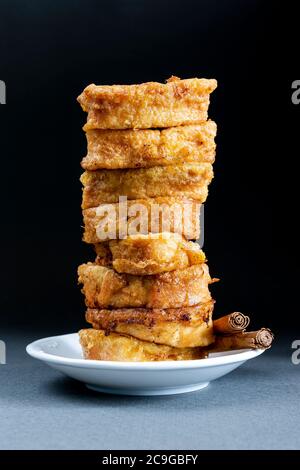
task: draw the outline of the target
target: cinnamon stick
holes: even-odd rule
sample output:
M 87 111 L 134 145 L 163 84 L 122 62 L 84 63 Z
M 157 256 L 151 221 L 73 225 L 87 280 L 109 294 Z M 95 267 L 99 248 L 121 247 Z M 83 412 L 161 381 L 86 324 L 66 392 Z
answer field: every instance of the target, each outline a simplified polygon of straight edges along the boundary
M 240 312 L 234 312 L 218 319 L 213 322 L 214 332 L 217 334 L 224 334 L 222 335 L 238 333 L 244 331 L 248 326 L 250 322 L 250 318 Z
M 217 336 L 215 341 L 210 348 L 210 352 L 215 352 L 232 350 L 241 349 L 266 349 L 270 348 L 273 341 L 274 337 L 273 333 L 267 328 L 261 328 L 260 330 L 251 332 L 245 332 L 234 334 L 230 336 Z

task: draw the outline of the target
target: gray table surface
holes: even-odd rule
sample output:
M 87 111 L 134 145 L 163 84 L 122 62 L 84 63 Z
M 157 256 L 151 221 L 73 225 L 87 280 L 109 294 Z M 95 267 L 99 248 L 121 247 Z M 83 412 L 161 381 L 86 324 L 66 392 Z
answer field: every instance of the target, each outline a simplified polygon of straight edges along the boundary
M 291 359 L 291 340 L 288 338 L 261 356 L 248 362 L 230 374 L 212 383 L 204 390 L 183 395 L 158 397 L 129 397 L 100 394 L 89 391 L 81 384 L 68 378 L 26 355 L 24 348 L 27 343 L 38 338 L 28 335 L 18 336 L 6 333 L 1 330 L 0 337 L 7 345 L 7 365 L 0 365 L 0 449 L 160 449 L 300 449 L 300 365 L 293 365 Z

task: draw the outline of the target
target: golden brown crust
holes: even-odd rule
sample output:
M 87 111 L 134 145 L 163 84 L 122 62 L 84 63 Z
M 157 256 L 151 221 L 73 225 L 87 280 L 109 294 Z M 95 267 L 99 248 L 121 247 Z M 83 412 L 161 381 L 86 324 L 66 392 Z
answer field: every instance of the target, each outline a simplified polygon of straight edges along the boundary
M 97 129 L 91 130 L 86 133 L 88 148 L 88 152 L 81 162 L 82 166 L 85 170 L 134 168 L 161 166 L 191 162 L 205 162 L 214 163 L 216 145 L 214 141 L 216 134 L 216 124 L 210 120 L 197 125 L 182 126 L 158 130 L 151 129 L 143 130 L 103 130 Z
M 93 84 L 87 86 L 78 99 L 82 109 L 88 113 L 87 123 L 84 127 L 85 130 L 97 128 L 101 129 L 160 128 L 200 123 L 207 120 L 207 112 L 209 104 L 209 95 L 217 86 L 216 80 L 202 79 L 197 78 L 181 80 L 176 77 L 171 77 L 166 84 L 151 82 L 135 85 L 125 85 L 97 86 Z
M 120 309 L 110 310 L 88 309 L 86 315 L 86 319 L 88 323 L 92 324 L 93 328 L 103 330 L 108 334 L 112 331 L 122 334 L 130 335 L 144 341 L 147 341 L 179 348 L 194 347 L 206 347 L 214 341 L 213 331 L 212 314 L 214 302 L 211 299 L 209 302 L 192 307 L 163 309 Z
M 164 233 L 143 235 L 142 234 L 130 236 L 122 240 L 117 240 L 95 245 L 97 256 L 95 262 L 102 266 L 107 266 L 112 265 L 117 272 L 138 275 L 151 275 L 186 268 L 192 265 L 205 262 L 205 256 L 197 243 L 189 242 L 180 235 L 167 232 Z
M 129 200 L 162 197 L 184 197 L 193 199 L 201 202 L 205 202 L 208 192 L 208 186 L 214 176 L 211 163 L 184 163 L 184 164 L 168 166 L 157 166 L 149 168 L 113 170 L 103 170 L 87 171 L 83 173 L 80 179 L 84 187 L 83 192 L 82 208 L 85 209 L 97 206 L 104 203 L 115 203 L 119 201 L 119 196 L 126 196 Z
M 139 340 L 135 338 L 112 333 L 108 337 L 103 330 L 86 329 L 78 332 L 85 359 L 95 360 L 140 362 L 151 361 L 182 360 L 200 359 L 208 356 L 207 352 L 200 348 L 193 348 L 181 349 Z
M 82 292 L 84 293 L 87 307 L 111 307 L 115 308 L 134 307 L 159 308 L 178 308 L 186 306 L 192 306 L 202 302 L 210 301 L 211 297 L 208 286 L 211 281 L 207 265 L 205 264 L 195 265 L 188 268 L 151 276 L 138 276 L 127 274 L 118 274 L 112 269 L 92 263 L 82 264 L 78 269 L 79 283 L 83 284 Z
M 140 226 L 140 233 L 159 232 L 169 231 L 169 232 L 182 234 L 187 240 L 194 240 L 200 238 L 200 212 L 201 204 L 196 201 L 189 199 L 177 197 L 160 197 L 158 198 L 152 198 L 127 201 L 127 215 L 123 223 L 119 213 L 120 205 L 117 203 L 110 205 L 109 212 L 104 204 L 96 207 L 83 210 L 84 228 L 83 240 L 87 243 L 96 244 L 104 240 L 117 239 L 120 237 L 120 226 L 122 227 L 123 233 L 123 237 L 132 233 L 136 227 L 139 217 L 139 213 L 136 208 L 142 205 L 148 213 L 148 225 L 144 226 Z M 116 231 L 107 231 L 104 239 L 103 234 L 105 228 L 109 229 L 110 225 L 115 225 Z M 156 226 L 152 223 L 154 219 L 157 221 Z M 165 222 L 167 222 L 167 228 Z
M 111 251 L 109 247 L 109 242 L 101 242 L 103 243 L 98 243 L 94 245 L 95 251 L 96 253 L 95 264 L 102 266 L 109 267 L 107 266 L 111 267 L 112 265 L 113 260 L 112 259 L 112 255 Z
M 190 324 L 209 323 L 214 304 L 214 300 L 210 299 L 209 301 L 194 306 L 177 308 L 132 308 L 106 309 L 88 308 L 86 312 L 86 319 L 88 323 L 92 324 L 95 329 L 104 329 L 108 334 L 116 329 L 118 325 L 125 324 L 142 325 L 147 327 L 151 327 L 163 323 L 182 323 L 185 325 Z

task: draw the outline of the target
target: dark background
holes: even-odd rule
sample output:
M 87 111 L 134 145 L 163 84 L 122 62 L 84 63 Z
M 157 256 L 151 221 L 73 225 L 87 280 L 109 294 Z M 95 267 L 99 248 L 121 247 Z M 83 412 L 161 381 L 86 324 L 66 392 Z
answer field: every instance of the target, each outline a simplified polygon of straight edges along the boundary
M 7 104 L 0 107 L 2 217 L 1 222 L 1 324 L 18 329 L 39 330 L 46 327 L 59 333 L 74 331 L 84 325 L 84 302 L 77 283 L 77 265 L 93 257 L 92 249 L 82 243 L 80 161 L 85 153 L 86 142 L 81 128 L 86 118 L 75 99 L 87 84 L 139 83 L 145 81 L 163 81 L 173 74 L 183 78 L 196 77 L 217 78 L 219 85 L 211 97 L 210 117 L 218 123 L 218 145 L 214 179 L 205 208 L 205 249 L 212 275 L 220 277 L 221 282 L 213 287 L 217 315 L 239 310 L 252 315 L 254 327 L 270 326 L 277 334 L 286 330 L 295 331 L 300 322 L 295 299 L 297 288 L 293 259 L 297 253 L 292 242 L 297 239 L 297 205 L 292 211 L 291 204 L 298 195 L 297 170 L 300 105 L 296 106 L 291 103 L 291 81 L 298 79 L 297 15 L 292 4 L 253 0 L 172 0 L 114 0 L 32 1 L 0 0 L 0 22 L 1 50 L 0 77 L 7 85 Z

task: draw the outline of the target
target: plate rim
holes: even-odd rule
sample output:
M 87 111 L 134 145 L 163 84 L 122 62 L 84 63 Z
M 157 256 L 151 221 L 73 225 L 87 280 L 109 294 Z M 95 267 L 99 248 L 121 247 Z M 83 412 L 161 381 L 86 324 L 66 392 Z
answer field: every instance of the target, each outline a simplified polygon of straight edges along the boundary
M 133 362 L 111 361 L 106 361 L 83 359 L 76 359 L 48 353 L 42 350 L 42 344 L 51 341 L 61 341 L 67 337 L 78 337 L 78 332 L 47 337 L 36 340 L 30 343 L 26 347 L 26 351 L 28 355 L 36 359 L 52 364 L 92 369 L 135 370 L 152 370 L 188 369 L 212 367 L 241 362 L 257 357 L 265 351 L 264 349 L 258 349 L 234 350 L 232 354 L 228 354 L 202 359 L 174 361 Z

